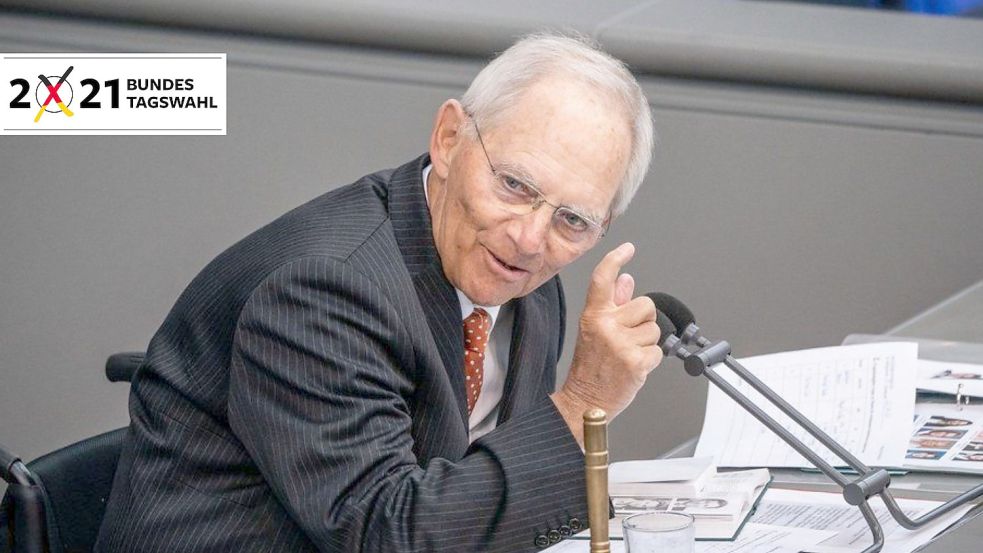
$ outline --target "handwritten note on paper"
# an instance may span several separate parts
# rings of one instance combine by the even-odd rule
[[[878,466],[897,466],[903,460],[914,412],[917,344],[897,342],[831,347],[764,355],[740,360],[743,365],[805,416],[865,463]],[[695,456],[714,456],[718,466],[737,467],[759,466],[780,467],[807,467],[812,465],[712,384],[709,389],[704,425],[696,450]],[[719,364],[714,370],[812,449],[833,465],[844,465],[841,461],[725,366]]]

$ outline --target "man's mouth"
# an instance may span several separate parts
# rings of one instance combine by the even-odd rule
[[[524,269],[509,264],[505,262],[496,256],[495,257],[497,261],[498,261],[504,266],[510,270],[517,271],[524,271]]]
[[[510,264],[498,256],[493,253],[490,249],[486,248],[486,250],[494,263],[496,264],[510,275],[513,276],[519,276],[528,272],[529,271],[521,267]]]

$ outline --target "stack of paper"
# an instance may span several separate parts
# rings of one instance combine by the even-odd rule
[[[906,422],[914,416],[917,345],[912,343],[879,343],[786,352],[743,359],[741,364],[864,463],[875,466],[899,466],[903,460],[910,432]],[[811,467],[810,463],[717,388],[710,385],[704,425],[696,450],[696,456],[715,456],[717,466]],[[725,366],[717,365],[714,370],[828,462],[838,466],[844,464]]]
[[[872,466],[983,474],[983,405],[956,405],[952,403],[916,403],[916,389],[972,397],[983,396],[983,366],[918,360],[916,343],[872,343],[780,353],[744,359],[743,365],[861,461]],[[710,387],[703,430],[696,450],[697,456],[714,456],[718,466],[809,467],[813,466],[715,386]],[[845,464],[724,366],[713,368],[829,463],[841,467]]]
[[[678,512],[691,515],[695,521],[696,540],[735,540],[771,481],[768,469],[755,469],[734,473],[716,474],[699,494],[687,496],[652,496],[639,493],[630,493],[611,496],[616,516],[611,521],[610,536],[617,539],[622,537],[622,519],[633,514],[656,511]]]
[[[786,527],[827,530],[832,529],[838,531],[835,536],[809,548],[812,553],[845,553],[861,551],[873,542],[868,525],[857,507],[846,504],[840,494],[771,489],[759,505],[751,522]],[[884,531],[885,537],[884,551],[903,553],[912,551],[929,541],[968,512],[974,505],[966,505],[947,514],[918,531],[907,531],[896,523],[879,499],[869,502]],[[914,518],[942,504],[936,501],[898,499],[899,506],[907,516]]]

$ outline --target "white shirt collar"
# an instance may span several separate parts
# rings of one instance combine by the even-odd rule
[[[477,305],[461,291],[454,287],[458,297],[462,314],[462,320],[466,319],[474,310]],[[432,168],[432,164],[427,164],[422,173],[425,196],[429,208],[429,193],[427,185],[427,180]],[[490,315],[493,328],[501,307],[499,304],[498,306],[480,306]]]

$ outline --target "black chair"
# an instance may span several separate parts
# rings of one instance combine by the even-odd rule
[[[16,457],[0,446],[0,475],[9,485],[0,507],[0,553],[88,553],[92,551],[105,510],[127,428],[120,428],[79,442],[45,455],[26,465]],[[143,353],[128,352],[113,355],[106,362],[106,376],[112,381],[130,381],[143,359]]]

